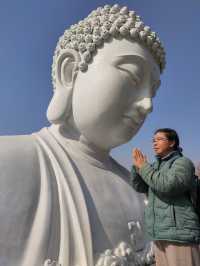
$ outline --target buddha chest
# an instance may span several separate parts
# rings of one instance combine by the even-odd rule
[[[143,230],[143,198],[132,188],[128,182],[128,170],[123,172],[121,168],[117,170],[116,165],[109,169],[105,169],[95,165],[91,164],[87,161],[81,160],[76,160],[75,162],[77,169],[77,173],[85,199],[89,217],[92,236],[93,252],[95,257],[97,257],[108,249],[113,250],[122,242],[132,246],[134,249],[139,250],[144,247]]]

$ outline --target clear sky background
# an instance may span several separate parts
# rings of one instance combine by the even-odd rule
[[[52,95],[51,74],[51,66],[53,53],[59,36],[63,34],[64,30],[89,14],[90,11],[106,4],[114,4],[116,1],[78,0],[0,0],[0,123],[0,135],[8,135],[25,134],[37,131],[48,124],[46,117],[46,110]],[[138,134],[128,143],[112,151],[113,156],[128,168],[131,164],[131,151],[133,147],[140,147],[150,160],[154,159],[151,147],[152,135],[155,129],[162,127],[171,127],[178,131],[185,154],[195,162],[200,161],[200,31],[200,0],[129,0],[116,2],[123,6],[126,5],[140,15],[145,23],[158,33],[165,47],[167,54],[167,64],[166,69],[161,77],[162,84],[154,100],[154,110],[148,117]]]

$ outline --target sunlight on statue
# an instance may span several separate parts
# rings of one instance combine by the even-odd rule
[[[55,51],[52,68],[52,74],[54,93],[47,111],[47,116],[52,125],[48,128],[44,128],[39,132],[24,136],[1,137],[0,141],[1,145],[0,164],[1,169],[0,190],[1,199],[0,204],[0,264],[6,266],[115,266],[125,266],[151,264],[151,257],[146,248],[146,241],[143,236],[143,198],[134,191],[129,184],[129,172],[119,164],[109,155],[111,149],[129,141],[139,130],[148,114],[152,111],[152,100],[160,84],[160,74],[165,66],[165,54],[164,49],[156,33],[151,31],[150,27],[144,25],[139,16],[133,11],[129,11],[127,7],[111,6],[107,5],[94,11],[85,19],[65,31],[64,35],[60,38]]]

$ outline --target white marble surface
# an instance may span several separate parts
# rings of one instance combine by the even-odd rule
[[[104,44],[97,52],[85,73],[78,69],[80,58],[78,52],[70,49],[63,49],[55,62],[56,89],[46,115],[53,125],[31,135],[24,136],[0,137],[0,169],[1,173],[0,184],[0,266],[38,266],[42,265],[67,266],[93,266],[136,265],[136,253],[145,249],[145,242],[143,236],[143,198],[132,189],[129,183],[129,172],[110,157],[109,153],[112,148],[127,142],[138,132],[146,117],[152,110],[152,100],[160,83],[160,70],[154,58],[148,49],[141,43],[123,38],[113,40]]]

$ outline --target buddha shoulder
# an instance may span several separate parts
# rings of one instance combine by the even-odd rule
[[[19,136],[4,136],[0,137],[0,177],[1,181],[5,179],[5,181],[10,182],[13,180],[17,181],[17,179],[30,181],[30,180],[39,170],[39,166],[38,162],[36,144],[33,135],[21,135]]]
[[[36,153],[36,147],[34,139],[35,138],[31,135],[15,135],[13,136],[0,136],[0,155],[1,161],[3,158],[12,160],[14,159],[18,160],[19,157],[23,155],[23,156],[26,155]]]

